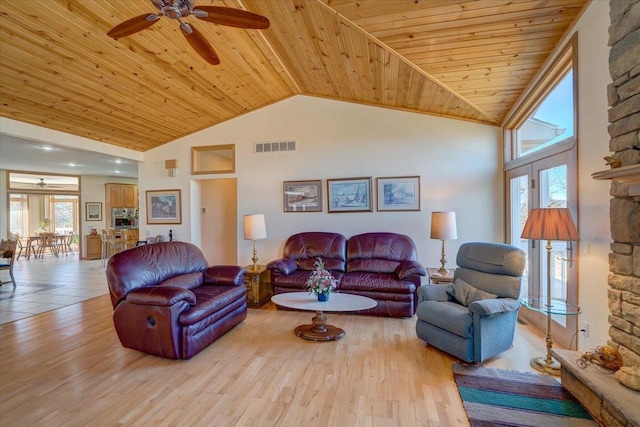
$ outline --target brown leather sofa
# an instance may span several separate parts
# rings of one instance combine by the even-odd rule
[[[336,292],[355,294],[368,297],[377,301],[377,307],[358,313],[392,317],[411,317],[416,313],[417,299],[417,289],[420,285],[421,277],[426,275],[426,270],[417,260],[417,252],[414,241],[406,235],[394,233],[368,233],[357,235],[347,239],[339,233],[319,232],[303,232],[289,237],[284,246],[283,258],[270,262],[267,266],[271,273],[272,290],[274,294],[306,291],[306,281],[314,267],[313,263],[320,257],[337,281]]]
[[[238,266],[208,266],[207,262],[199,248],[189,243],[181,242],[167,242],[141,246],[115,254],[109,259],[106,272],[111,299],[114,309],[113,318],[118,337],[124,347],[171,359],[189,359],[212,343],[247,317],[246,289],[244,282],[245,269]]]

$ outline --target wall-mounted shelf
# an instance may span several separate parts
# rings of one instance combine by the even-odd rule
[[[640,164],[636,164],[634,165],[630,165],[603,171],[599,171],[592,174],[593,179],[602,180],[612,179],[629,185],[629,196],[640,196]]]

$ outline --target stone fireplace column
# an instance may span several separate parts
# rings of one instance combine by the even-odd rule
[[[609,58],[609,69],[613,83],[608,86],[609,117],[610,153],[605,159],[612,169],[593,174],[594,179],[611,179],[610,219],[612,244],[609,259],[608,297],[609,301],[609,344],[620,352],[626,366],[640,364],[640,0],[611,0],[610,8],[609,44],[611,48]]]

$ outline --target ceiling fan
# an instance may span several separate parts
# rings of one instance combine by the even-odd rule
[[[137,16],[121,23],[110,30],[107,35],[115,39],[133,34],[149,27],[155,23],[163,16],[178,21],[183,35],[194,50],[211,65],[218,65],[220,61],[216,53],[209,43],[193,25],[183,22],[182,18],[192,15],[201,20],[212,23],[246,29],[265,29],[269,27],[270,23],[266,17],[250,12],[239,9],[214,6],[202,6],[194,7],[194,0],[149,0],[162,14],[153,13]]]
[[[36,183],[35,185],[42,189],[47,188],[63,188],[60,186],[48,184],[44,182],[44,178],[40,178],[40,182]]]

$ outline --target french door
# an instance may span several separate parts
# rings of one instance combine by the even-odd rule
[[[551,153],[545,157],[541,156],[531,161],[506,171],[507,192],[506,190],[507,224],[506,234],[509,243],[523,249],[527,254],[527,266],[523,280],[521,296],[532,295],[546,297],[547,289],[546,282],[547,268],[551,268],[551,297],[565,300],[578,306],[578,254],[576,242],[568,242],[552,241],[551,264],[546,266],[546,241],[527,240],[520,237],[530,209],[535,208],[569,208],[577,227],[577,172],[575,148],[572,144],[568,150]],[[552,315],[552,332],[554,341],[563,347],[568,349],[577,329],[577,316]],[[519,315],[542,331],[546,331],[546,315],[527,309],[521,309]]]

